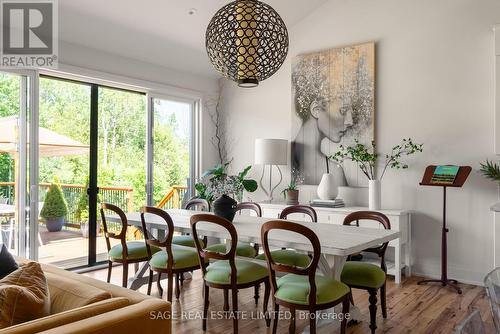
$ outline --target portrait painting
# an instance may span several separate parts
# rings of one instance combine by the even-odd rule
[[[369,144],[374,140],[375,92],[375,43],[366,43],[358,45],[349,46],[299,55],[292,62],[292,143],[291,147],[292,167],[302,175],[305,184],[319,184],[322,176],[327,171],[326,158],[335,153],[341,145],[347,146],[354,144],[356,140],[364,144]]]

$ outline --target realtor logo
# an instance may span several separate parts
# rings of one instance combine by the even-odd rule
[[[57,49],[58,43],[57,28],[57,4],[56,0],[33,0],[29,1],[15,0],[0,0],[0,16],[2,21],[1,32],[0,68],[24,68],[57,67]]]

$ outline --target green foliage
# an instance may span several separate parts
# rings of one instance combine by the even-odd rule
[[[255,180],[246,178],[246,177],[252,166],[248,166],[242,171],[236,175],[228,175],[227,169],[232,161],[230,161],[210,169],[205,172],[202,177],[204,180],[195,184],[195,188],[198,194],[198,197],[205,199],[210,203],[221,195],[223,194],[228,195],[234,195],[241,199],[243,191],[255,192],[259,186]]]
[[[369,148],[355,140],[355,144],[352,146],[345,147],[341,144],[339,151],[338,151],[328,158],[341,164],[346,158],[357,163],[362,172],[366,175],[369,180],[376,180],[376,175],[375,168],[380,155],[376,151],[376,146],[374,141],[372,141],[371,148]],[[415,144],[411,138],[401,140],[401,144],[394,146],[389,154],[385,154],[385,161],[383,171],[380,177],[382,179],[388,167],[395,169],[407,169],[409,166],[401,161],[402,157],[411,155],[423,151],[423,144]]]
[[[56,176],[54,179],[45,197],[43,207],[40,213],[40,216],[45,219],[66,217],[68,211],[68,207],[61,188],[59,180]]]
[[[291,170],[291,180],[290,182],[285,189],[282,190],[282,194],[286,200],[287,192],[290,191],[297,190],[299,185],[303,183],[303,178],[299,170],[295,168]]]
[[[484,163],[480,163],[480,171],[485,177],[489,179],[500,183],[500,166],[492,161],[486,160],[486,162]]]

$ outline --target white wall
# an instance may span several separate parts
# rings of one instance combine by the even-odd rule
[[[404,137],[410,137],[424,144],[424,153],[413,159],[409,170],[390,172],[383,181],[383,207],[413,209],[414,266],[415,272],[438,277],[440,270],[440,237],[442,194],[441,189],[417,186],[424,169],[429,164],[450,164],[471,165],[474,169],[463,189],[450,189],[448,193],[449,209],[449,275],[463,281],[480,283],[484,275],[493,267],[493,216],[488,207],[497,201],[496,185],[480,176],[477,171],[479,162],[494,156],[494,47],[493,26],[500,21],[500,2],[493,0],[348,0],[331,0],[290,29],[291,51],[287,61],[279,72],[255,89],[239,89],[228,83],[225,92],[225,106],[231,116],[228,122],[232,131],[234,163],[232,168],[239,169],[253,162],[253,140],[259,137],[290,138],[291,108],[291,57],[301,53],[370,41],[376,41],[377,73],[376,96],[376,139],[380,152],[384,152]]]
[[[213,100],[218,92],[218,80],[212,77],[200,76],[165,67],[147,63],[133,59],[108,53],[98,50],[92,49],[66,42],[59,41],[59,61],[61,69],[68,68],[71,72],[71,66],[94,71],[99,75],[100,72],[107,77],[119,76],[123,78],[115,81],[125,80],[133,84],[134,80],[139,80],[154,84],[147,88],[163,87],[161,93],[180,97],[191,96],[202,98],[204,107],[208,105],[204,101]],[[214,165],[217,160],[210,141],[213,131],[213,127],[206,108],[202,108],[202,145],[201,149],[202,155],[201,167],[203,170]]]

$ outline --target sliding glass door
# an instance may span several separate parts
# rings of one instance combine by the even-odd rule
[[[194,173],[193,154],[193,102],[170,98],[159,98],[153,97],[151,101],[153,124],[153,164],[152,169],[153,179],[152,204],[165,209],[172,208],[180,208],[193,194],[193,178]]]
[[[0,243],[5,244],[8,250],[15,254],[22,256],[30,256],[30,246],[35,241],[29,236],[33,236],[35,231],[30,230],[30,213],[37,209],[35,204],[30,210],[31,183],[36,178],[36,171],[29,168],[30,162],[33,156],[29,146],[30,132],[32,137],[36,134],[36,130],[29,131],[32,123],[33,102],[29,97],[33,94],[34,77],[31,73],[0,72],[0,213]],[[31,172],[35,172],[32,176]]]

